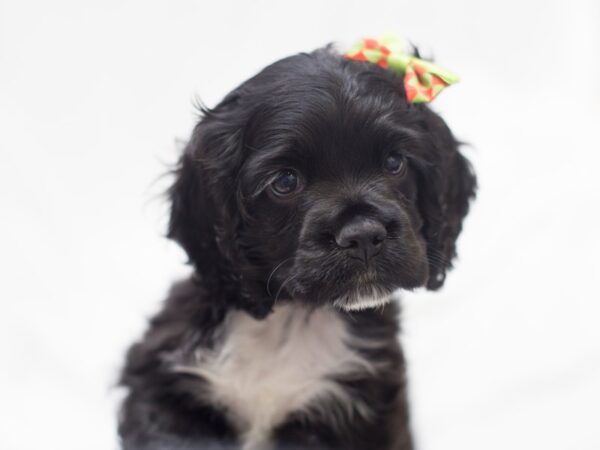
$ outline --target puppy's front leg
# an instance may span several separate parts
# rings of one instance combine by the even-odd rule
[[[273,433],[273,450],[301,450],[305,449],[318,450],[335,450],[344,448],[341,441],[334,431],[328,426],[324,424],[311,423],[298,419],[291,419],[279,426]]]
[[[148,392],[141,393],[133,392],[126,401],[121,413],[121,421],[120,430],[122,450],[242,450],[236,434],[229,426],[220,412],[209,407],[199,407],[191,409],[183,407],[183,403],[174,398],[158,399],[139,398]]]
[[[308,423],[304,420],[292,419],[275,429],[273,436],[273,450],[408,450],[414,449],[409,431],[402,422],[394,429],[375,424],[357,423],[355,427],[351,426],[346,426],[335,429],[330,425],[316,422]]]

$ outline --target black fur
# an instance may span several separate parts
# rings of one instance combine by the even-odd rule
[[[202,379],[172,371],[173,358],[183,358],[199,346],[212,346],[227,312],[239,308],[260,319],[268,315],[276,302],[301,302],[317,307],[334,302],[351,303],[353,293],[365,295],[374,287],[387,294],[396,289],[440,288],[456,253],[455,243],[475,189],[475,178],[469,164],[459,152],[457,142],[441,118],[424,105],[408,104],[400,77],[372,64],[346,60],[328,48],[279,60],[234,90],[213,110],[206,110],[181,158],[170,193],[172,205],[169,236],[184,247],[194,268],[193,277],[174,286],[162,311],[152,321],[144,339],[130,349],[121,382],[129,391],[121,412],[120,429],[124,450],[241,448],[237,434],[224,411],[210,403],[202,393],[209,388]],[[397,306],[392,302],[378,311],[339,312],[354,334],[388,344],[366,353],[369,359],[388,363],[377,375],[336,380],[356,398],[365,399],[375,412],[375,420],[349,419],[341,431],[314,417],[294,413],[272,433],[275,448],[411,450],[402,353],[397,342]],[[336,232],[354,220],[369,220],[384,224],[387,236],[379,255],[367,262],[351,257],[336,244]],[[293,167],[301,176],[303,191],[284,199],[272,195],[270,182],[278,170]],[[407,168],[399,175],[385,173],[381,164],[391,152],[403,156]]]

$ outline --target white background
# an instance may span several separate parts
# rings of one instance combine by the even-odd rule
[[[0,448],[4,450],[115,450],[115,416],[119,395],[113,388],[126,346],[138,337],[172,281],[188,273],[183,252],[163,237],[167,207],[160,195],[169,180],[161,176],[176,159],[179,139],[186,139],[197,117],[192,102],[197,96],[211,106],[236,85],[275,59],[334,41],[350,43],[358,37],[395,31],[408,37],[440,63],[462,75],[462,82],[444,92],[434,104],[460,138],[473,144],[463,150],[474,163],[480,179],[480,192],[459,243],[460,259],[441,292],[406,294],[403,341],[408,355],[414,427],[420,450],[596,450],[600,448],[600,237],[600,7],[598,1],[466,1],[425,2],[309,1],[98,1],[0,1]]]

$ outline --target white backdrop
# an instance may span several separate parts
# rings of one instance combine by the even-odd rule
[[[462,82],[444,92],[433,106],[442,113],[458,137],[473,144],[464,151],[476,166],[481,188],[459,244],[460,259],[441,293],[416,292],[404,297],[404,342],[408,356],[414,427],[420,450],[596,450],[600,448],[600,262],[600,175],[600,7],[598,1],[449,1],[445,2],[367,1],[106,1],[0,1],[0,448],[7,450],[115,450],[115,413],[119,396],[113,387],[126,346],[142,332],[148,315],[156,311],[171,281],[188,273],[183,252],[163,238],[166,207],[160,195],[169,180],[160,176],[177,157],[177,139],[186,139],[195,120],[194,97],[212,105],[236,85],[273,60],[334,41],[351,42],[357,37],[395,31],[408,37],[440,63],[462,75]]]

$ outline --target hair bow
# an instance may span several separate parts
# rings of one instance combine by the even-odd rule
[[[378,39],[364,38],[351,47],[343,56],[349,59],[374,63],[382,67],[404,75],[404,85],[408,101],[414,103],[421,103],[430,102],[446,87],[459,81],[458,77],[449,71],[440,67],[433,63],[406,53],[406,44],[404,40],[394,35],[388,35]]]

